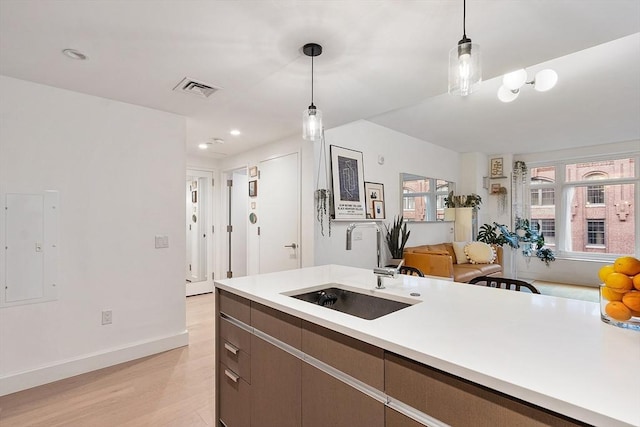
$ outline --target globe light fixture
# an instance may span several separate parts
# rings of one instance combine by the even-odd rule
[[[544,69],[535,74],[534,79],[530,81],[527,81],[527,74],[524,69],[520,69],[513,72],[508,73],[503,76],[503,85],[498,89],[497,96],[500,101],[507,103],[514,101],[520,95],[520,90],[525,84],[532,85],[536,91],[545,92],[553,88],[556,84],[558,80],[558,76],[556,72],[550,69]]]
[[[454,48],[450,50],[449,57],[449,77],[448,92],[451,94],[459,94],[462,96],[467,96],[475,90],[482,80],[480,46],[472,43],[471,39],[466,36],[466,0],[463,0],[463,34],[462,38]]]
[[[313,66],[314,62],[313,58],[320,55],[322,52],[322,46],[314,43],[309,43],[304,45],[302,50],[304,54],[311,57],[311,103],[309,107],[303,111],[303,130],[302,135],[305,140],[315,141],[321,138],[323,126],[322,121],[322,112],[316,108],[313,102],[313,93],[314,84],[313,80],[314,74],[314,70]]]

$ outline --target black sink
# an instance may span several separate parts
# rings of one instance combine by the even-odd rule
[[[369,320],[375,319],[402,309],[411,306],[411,304],[351,291],[335,287],[331,287],[323,289],[290,296],[294,298],[352,315]]]

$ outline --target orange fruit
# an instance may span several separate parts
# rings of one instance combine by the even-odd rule
[[[633,278],[632,281],[633,285],[636,290],[640,290],[640,274],[636,274]]]
[[[603,284],[606,278],[609,274],[614,272],[614,268],[613,264],[609,265],[606,265],[600,268],[598,275],[602,283],[603,281]]]
[[[616,320],[623,321],[629,320],[631,317],[631,312],[628,307],[621,302],[617,301],[613,301],[608,303],[605,308],[605,311],[608,316]]]
[[[612,289],[605,286],[606,287],[601,287],[601,293],[603,298],[609,301],[621,301],[624,294],[616,291]]]
[[[632,317],[639,317],[640,319],[640,311],[638,311],[630,310]]]
[[[622,302],[631,310],[636,311],[640,311],[640,291],[632,291],[624,294],[622,298]]]
[[[608,274],[605,280],[605,285],[610,288],[618,292],[625,292],[633,288],[633,283],[630,277],[622,273],[616,272]]]
[[[621,273],[629,276],[633,276],[640,273],[640,260],[634,257],[628,256],[624,256],[616,259],[614,263],[614,268],[615,272]]]

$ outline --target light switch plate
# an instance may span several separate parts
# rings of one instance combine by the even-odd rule
[[[169,247],[168,236],[164,235],[156,235],[155,238],[155,248],[158,249],[163,248],[167,248]]]

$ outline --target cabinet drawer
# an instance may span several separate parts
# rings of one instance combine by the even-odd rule
[[[219,382],[219,419],[227,427],[243,427],[250,426],[250,386],[228,367],[221,363],[219,366],[218,378]]]
[[[522,426],[579,426],[584,424],[554,413],[455,376],[390,353],[385,353],[385,390],[388,395],[405,403],[451,426],[484,426],[491,427],[499,425]]]
[[[252,326],[257,329],[265,333],[298,349],[301,349],[301,319],[252,301],[251,306],[251,312]]]
[[[247,331],[242,329],[223,318],[220,318],[219,325],[219,329],[220,339],[226,341],[236,348],[248,354],[251,354],[251,340],[250,338],[251,334]]]
[[[311,356],[363,382],[380,390],[384,390],[384,351],[380,348],[303,320],[302,327],[302,351]]]
[[[251,383],[250,355],[224,339],[219,339],[219,348],[220,362],[224,364],[228,368],[238,375],[248,383]]]
[[[251,324],[251,313],[249,300],[231,293],[223,290],[219,290],[219,310],[230,316],[247,324]]]

